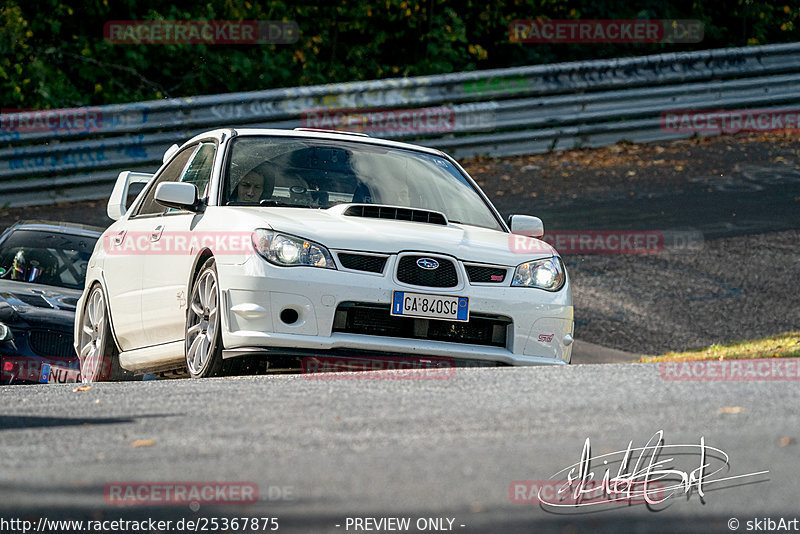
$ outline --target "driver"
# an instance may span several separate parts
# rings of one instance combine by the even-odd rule
[[[269,170],[262,165],[251,170],[244,174],[240,180],[235,185],[232,192],[230,200],[232,202],[257,204],[262,200],[270,198],[273,192],[275,182]]]
[[[56,275],[58,267],[58,262],[52,255],[45,251],[33,249],[27,251],[21,249],[16,252],[10,271],[10,280],[29,282],[36,282],[46,284],[52,283]]]
[[[260,202],[264,189],[264,177],[256,172],[254,171],[249,171],[237,185],[235,195],[237,200],[241,202]]]

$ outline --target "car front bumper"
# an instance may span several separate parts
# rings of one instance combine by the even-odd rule
[[[225,358],[257,353],[263,348],[265,353],[283,350],[287,353],[302,351],[365,351],[376,354],[397,354],[478,360],[514,365],[566,364],[570,362],[574,321],[569,279],[560,291],[552,292],[531,288],[511,287],[507,284],[470,284],[462,277],[458,286],[447,290],[410,286],[399,282],[393,277],[394,267],[391,257],[383,274],[377,274],[306,267],[278,267],[252,255],[244,264],[230,265],[219,263],[217,267],[222,293],[222,333]],[[470,316],[498,317],[511,322],[506,327],[503,346],[499,346],[335,331],[336,311],[344,303],[358,303],[390,306],[394,290],[431,294],[469,297]],[[298,317],[290,325],[281,316],[286,310],[292,310]]]

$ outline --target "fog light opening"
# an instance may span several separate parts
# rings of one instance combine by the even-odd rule
[[[289,325],[293,324],[297,322],[299,318],[299,313],[294,309],[290,308],[286,308],[281,311],[280,316],[281,321],[285,324]]]

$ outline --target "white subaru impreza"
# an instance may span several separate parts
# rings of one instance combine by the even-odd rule
[[[204,133],[166,152],[163,165],[155,174],[121,172],[108,203],[108,215],[116,221],[104,232],[89,262],[85,289],[78,304],[75,325],[75,342],[84,381],[120,378],[124,375],[177,370],[198,378],[223,374],[244,359],[274,366],[289,359],[325,357],[368,359],[414,358],[448,360],[456,365],[569,364],[574,323],[571,291],[567,273],[557,251],[541,240],[543,225],[539,218],[512,214],[507,224],[476,184],[456,161],[438,150],[359,135],[313,130],[221,129]],[[130,206],[125,205],[131,183],[146,183]]]

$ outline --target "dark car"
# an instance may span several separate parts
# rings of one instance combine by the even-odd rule
[[[0,235],[0,384],[55,381],[73,381],[78,375],[79,363],[73,344],[73,332],[76,304],[84,287],[86,269],[93,250],[102,232],[101,228],[78,224],[41,221],[22,221],[13,225]]]

